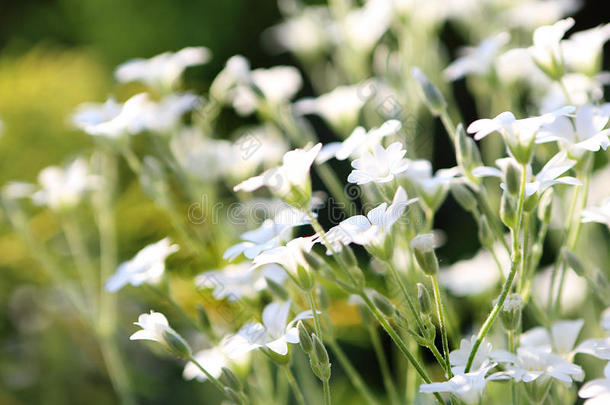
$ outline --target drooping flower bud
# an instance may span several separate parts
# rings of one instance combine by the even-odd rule
[[[424,101],[432,113],[437,116],[441,114],[447,107],[447,104],[442,94],[435,85],[431,83],[427,76],[417,67],[412,67],[412,76],[417,81],[419,89],[423,97]]]
[[[265,281],[268,288],[271,292],[271,293],[277,297],[282,301],[286,301],[290,298],[288,292],[283,286],[272,279],[267,277],[265,277]]]
[[[430,233],[418,235],[412,240],[410,245],[413,250],[416,260],[424,273],[432,276],[438,274],[438,260],[434,251],[435,243],[434,235]]]
[[[219,381],[227,387],[232,389],[238,392],[242,391],[243,387],[242,383],[239,379],[230,369],[226,367],[222,367],[222,371],[220,376]]]
[[[372,291],[371,296],[372,300],[375,305],[385,316],[390,317],[394,315],[395,311],[395,307],[387,298],[376,291]]]
[[[304,291],[308,292],[312,290],[314,283],[314,278],[312,272],[299,265],[297,268],[297,275],[296,280],[299,287]]]
[[[353,267],[357,267],[358,263],[355,255],[353,251],[350,246],[346,245],[344,245],[340,251],[339,253],[342,259],[346,266]]]
[[[240,394],[231,388],[227,387],[225,389],[225,393],[228,398],[229,398],[231,402],[237,405],[240,405],[244,404],[243,398],[239,395]]]
[[[433,308],[430,296],[428,291],[424,284],[420,283],[417,283],[418,297],[419,307],[422,313],[428,315],[432,313]]]
[[[474,194],[470,191],[469,187],[462,183],[456,182],[452,182],[450,185],[450,192],[453,197],[465,210],[470,212],[474,212],[477,206],[477,202]]]
[[[517,330],[520,324],[521,318],[521,313],[523,305],[523,301],[521,297],[517,292],[508,296],[505,300],[500,312],[500,317],[503,324],[507,331],[513,331]]]
[[[316,334],[312,334],[313,350],[318,361],[321,365],[325,365],[329,364],[329,358],[328,353],[324,345],[320,339]]]
[[[501,197],[500,212],[500,217],[502,221],[506,226],[510,228],[514,228],[516,224],[516,208],[515,203],[511,196],[506,192],[504,192]]]
[[[549,224],[551,220],[552,213],[553,197],[553,191],[550,187],[547,191],[545,191],[539,201],[537,215],[539,220],[544,223]]]
[[[303,322],[299,321],[297,325],[297,328],[299,336],[299,343],[302,350],[306,353],[311,353],[313,349],[313,343],[312,339]]]
[[[512,195],[515,196],[519,194],[521,183],[521,169],[511,158],[507,164],[505,170],[503,174],[504,179],[503,179],[506,186],[506,190]]]

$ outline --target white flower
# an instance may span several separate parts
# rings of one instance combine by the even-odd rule
[[[449,184],[453,178],[459,174],[459,169],[456,167],[445,169],[439,169],[433,176],[432,169],[432,165],[430,161],[423,159],[420,159],[409,162],[406,171],[399,176],[409,179],[410,182],[413,183],[419,194],[428,206],[435,209],[440,205],[445,198],[449,188]]]
[[[228,59],[223,69],[219,73],[213,81],[210,87],[210,97],[219,102],[227,102],[232,96],[232,91],[236,86],[244,84],[248,82],[250,77],[250,65],[248,60],[244,57],[240,55],[235,55]]]
[[[587,398],[583,405],[607,405],[610,401],[610,362],[605,366],[604,372],[605,378],[601,378],[589,381],[581,387],[578,393],[581,398]]]
[[[348,182],[355,183],[360,185],[370,183],[368,182],[383,183],[392,181],[395,176],[407,170],[408,165],[408,161],[404,158],[406,151],[400,142],[394,142],[386,148],[380,145],[375,145],[372,152],[364,152],[362,156],[352,162],[353,171],[348,176]]]
[[[610,198],[606,198],[599,207],[590,207],[586,209],[581,212],[582,222],[596,222],[607,225],[610,229]]]
[[[90,135],[112,138],[118,138],[130,134],[135,134],[144,130],[146,126],[146,119],[149,115],[151,101],[146,93],[141,93],[133,96],[120,106],[120,110],[107,101],[103,113],[98,112],[94,119],[84,120],[80,121],[81,128]]]
[[[230,361],[219,347],[214,347],[209,349],[199,351],[193,354],[193,358],[214,378],[219,378],[222,373],[222,367],[230,367]],[[190,380],[197,379],[197,381],[202,382],[206,381],[208,378],[199,368],[194,362],[190,361],[185,365],[183,372],[183,378],[186,380]]]
[[[276,194],[290,204],[300,207],[308,203],[311,195],[311,184],[309,176],[309,171],[323,144],[318,143],[309,150],[301,149],[297,149],[287,152],[283,157],[281,166],[267,170],[260,175],[250,178],[240,183],[234,187],[234,191],[245,191],[250,192],[264,186],[268,187]]]
[[[578,308],[586,298],[588,293],[588,288],[587,283],[583,278],[578,276],[571,268],[566,273],[563,289],[563,293],[561,297],[561,308]],[[548,301],[550,283],[553,270],[552,265],[535,274],[532,285],[532,296],[539,306],[544,308]]]
[[[331,228],[325,235],[326,240],[332,245],[335,250],[340,250],[343,245],[354,243],[361,245],[366,245],[373,244],[381,247],[387,235],[389,235],[393,224],[398,220],[405,210],[407,206],[417,201],[417,199],[408,199],[407,195],[404,189],[399,186],[390,205],[385,202],[374,208],[368,212],[367,216],[361,215],[352,216],[342,221],[338,225]],[[318,235],[315,241],[319,242],[323,239]]]
[[[514,357],[513,364],[506,365],[506,372],[502,373],[518,382],[521,381],[527,383],[535,381],[542,384],[546,381],[551,378],[555,379],[567,385],[571,384],[573,380],[577,381],[581,381],[584,376],[584,372],[580,366],[571,363],[559,355],[549,352],[546,348],[530,347],[525,346],[517,348],[517,355]]]
[[[190,93],[173,93],[165,96],[156,103],[150,103],[148,106],[148,111],[144,112],[146,119],[144,123],[145,129],[154,132],[166,132],[176,127],[180,121],[180,119],[185,113],[193,110],[199,106],[201,101],[198,95]]]
[[[361,157],[366,151],[371,152],[376,145],[380,145],[382,140],[386,137],[397,133],[401,127],[400,121],[392,119],[387,121],[378,128],[374,128],[367,132],[364,128],[360,126],[355,129],[348,138],[341,142],[334,142],[324,145],[315,162],[322,163],[333,157],[339,160],[351,159]]]
[[[541,127],[536,136],[536,143],[552,142],[556,141],[566,149],[570,150],[574,154],[580,155],[586,150],[595,152],[600,150],[600,148],[606,150],[610,144],[610,140],[608,136],[610,133],[610,129],[604,130],[610,116],[610,104],[605,104],[599,107],[590,104],[586,104],[578,108],[573,124],[569,118],[562,116],[556,118],[554,122]]]
[[[506,32],[502,32],[486,39],[475,47],[466,47],[461,50],[461,56],[450,64],[443,72],[446,79],[450,81],[455,81],[469,74],[486,75],[493,66],[494,60],[498,52],[510,39],[510,35]]]
[[[239,300],[242,297],[254,297],[260,291],[264,290],[267,286],[266,280],[267,278],[279,284],[283,284],[287,276],[285,272],[279,265],[271,264],[263,266],[259,269],[253,269],[248,261],[243,263],[229,265],[220,270],[213,270],[202,273],[195,277],[195,283],[199,288],[206,289],[213,289],[213,297],[218,300],[226,299],[232,302]]]
[[[555,79],[560,78],[563,74],[563,57],[561,44],[561,40],[565,34],[574,24],[574,19],[568,18],[559,21],[552,25],[546,25],[538,28],[534,31],[533,40],[533,45],[529,49],[533,59],[543,72]]]
[[[365,82],[361,84],[349,86],[338,86],[331,91],[316,98],[310,98],[299,100],[294,104],[295,112],[300,115],[309,114],[316,114],[322,117],[340,134],[348,134],[356,127],[360,111],[369,98],[374,94],[374,91],[369,91]]]
[[[610,306],[603,311],[601,318],[601,324],[603,329],[609,332],[610,332]]]
[[[576,106],[584,105],[588,103],[601,101],[603,98],[603,87],[610,82],[610,76],[606,73],[601,73],[592,77],[581,73],[568,73],[563,76],[561,84],[554,82],[545,87],[546,92],[539,102],[541,112],[544,113],[556,110],[561,107],[570,104]],[[569,100],[566,98],[565,91],[562,87],[563,84],[570,97]]]
[[[371,51],[377,42],[389,27],[392,17],[392,3],[386,0],[369,0],[360,8],[352,9],[345,17],[337,29],[345,42],[352,49],[360,52],[367,53]]]
[[[439,274],[441,284],[450,291],[454,295],[461,297],[480,294],[497,285],[500,280],[500,275],[492,255],[487,249],[482,249],[471,258],[459,261],[445,268],[441,268]],[[507,273],[510,266],[510,258],[499,242],[494,248],[504,273]]]
[[[87,128],[91,127],[110,120],[120,114],[121,110],[121,105],[113,98],[109,98],[105,103],[85,103],[81,104],[77,107],[75,112],[72,116],[72,122],[74,126],[82,130],[87,131]]]
[[[425,384],[420,385],[420,393],[426,393],[447,392],[456,396],[468,405],[480,403],[487,381],[501,379],[496,373],[486,377],[487,372],[494,366],[463,374],[456,374],[449,380],[444,382]]]
[[[595,74],[599,70],[601,58],[600,58],[604,43],[610,39],[610,23],[574,33],[566,40],[562,41],[562,45],[563,55],[566,65],[573,70],[587,74]]]
[[[123,82],[139,81],[153,87],[160,87],[165,90],[173,86],[187,67],[206,63],[211,57],[210,51],[204,47],[188,47],[174,53],[170,52],[166,52],[155,56],[149,59],[136,59],[130,60],[118,66],[115,72],[115,75],[118,81]]]
[[[511,7],[502,15],[510,26],[521,27],[529,30],[547,24],[551,24],[559,19],[572,14],[578,10],[581,6],[580,0],[549,0],[545,1],[533,0],[522,0],[517,2],[505,3]]]
[[[330,20],[330,16],[327,9],[322,7],[305,7],[299,15],[287,19],[282,23],[270,28],[265,34],[270,36],[273,43],[277,46],[279,51],[290,51],[305,57],[313,56],[318,54],[328,47],[330,41],[326,32],[326,28]]]
[[[189,357],[191,350],[186,341],[175,331],[170,327],[166,317],[162,313],[151,311],[150,314],[141,314],[135,324],[143,329],[134,333],[130,336],[130,340],[146,340],[155,341],[162,344],[171,352],[180,357]]]
[[[45,205],[54,210],[70,209],[77,205],[83,197],[86,191],[98,188],[101,184],[98,176],[90,174],[89,168],[87,162],[84,158],[77,158],[64,168],[54,166],[50,166],[42,170],[38,175],[38,179],[41,189],[31,195],[33,202],[39,205]]]
[[[309,267],[302,253],[305,251],[309,252],[314,244],[314,236],[308,237],[299,237],[288,242],[285,246],[281,246],[264,251],[255,257],[252,264],[253,268],[272,263],[280,264],[286,271],[292,275],[296,275],[298,267],[308,268]]]
[[[534,176],[532,176],[532,170],[530,165],[527,166],[525,192],[526,198],[536,193],[540,195],[548,188],[556,184],[583,185],[580,181],[574,177],[568,176],[558,177],[572,168],[576,164],[575,160],[568,159],[566,151],[561,151],[550,159],[540,171]],[[483,177],[489,176],[502,178],[503,171],[511,158],[496,159],[496,165],[502,169],[502,170],[496,168],[484,166],[473,169],[473,175]],[[501,182],[501,188],[505,189],[506,185]]]
[[[511,353],[502,350],[496,351],[492,351],[492,344],[483,340],[476,353],[471,366],[471,370],[476,372],[477,371],[487,369],[494,363],[512,361]],[[468,361],[468,359],[477,337],[473,335],[470,339],[461,339],[459,348],[450,352],[449,358],[452,368],[452,372],[455,374],[463,374]]]
[[[105,289],[111,292],[115,292],[119,290],[127,284],[138,286],[145,283],[150,284],[156,284],[160,282],[165,270],[165,261],[167,257],[179,249],[178,245],[171,244],[169,238],[165,238],[157,242],[149,245],[141,250],[130,260],[119,265],[115,274],[106,281]]]
[[[542,87],[547,89],[549,80],[547,76],[538,69],[526,48],[513,48],[497,56],[494,64],[495,70],[500,81],[508,85],[512,84],[516,81],[521,80],[525,81],[528,85],[535,89]],[[566,104],[565,102],[553,108],[555,109]]]
[[[302,312],[289,322],[287,322],[291,304],[290,300],[285,302],[274,302],[267,305],[264,309],[262,315],[262,323],[249,323],[243,326],[237,333],[226,340],[223,346],[223,350],[231,359],[240,357],[250,351],[260,348],[266,348],[281,355],[285,355],[289,352],[287,343],[295,344],[299,343],[298,329],[293,325],[300,320],[313,318],[312,310]]]

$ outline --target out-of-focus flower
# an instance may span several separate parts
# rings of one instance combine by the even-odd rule
[[[556,118],[554,122],[541,127],[536,136],[536,142],[540,143],[557,141],[562,146],[574,155],[579,156],[583,154],[585,150],[593,151],[606,150],[610,143],[609,135],[610,130],[604,130],[610,117],[610,104],[606,104],[598,107],[591,104],[587,104],[578,108],[573,124],[569,118],[562,116]]]
[[[257,267],[268,264],[275,263],[280,265],[292,276],[297,275],[299,267],[310,268],[303,255],[303,252],[309,252],[314,244],[314,236],[308,237],[301,237],[291,240],[285,245],[264,251],[254,258],[252,265],[253,267]]]
[[[471,366],[471,370],[476,371],[488,369],[490,365],[500,362],[505,362],[513,360],[511,356],[508,352],[502,350],[496,351],[492,350],[492,344],[483,340],[476,353]],[[468,339],[461,339],[459,349],[450,352],[449,358],[452,368],[451,367],[453,374],[463,374],[470,354],[477,339],[475,335]]]
[[[87,132],[87,128],[106,122],[114,118],[121,113],[121,105],[112,97],[103,103],[85,103],[81,104],[77,107],[75,112],[71,117],[73,125],[78,128]]]
[[[150,314],[141,314],[135,324],[143,329],[130,335],[130,340],[146,340],[155,341],[163,345],[171,352],[177,356],[183,358],[187,358],[191,355],[191,350],[187,342],[175,331],[170,327],[166,317],[162,313],[151,311]]]
[[[305,58],[313,57],[319,54],[327,48],[331,42],[327,32],[327,28],[330,22],[330,16],[326,7],[305,7],[300,14],[286,20],[282,23],[272,27],[265,33],[276,47],[278,51],[289,51]]]
[[[603,311],[601,318],[601,325],[603,329],[609,332],[610,332],[610,306]]]
[[[165,90],[170,89],[180,77],[185,69],[190,66],[203,64],[209,61],[211,57],[211,52],[206,47],[188,47],[176,52],[166,52],[155,56],[149,59],[136,59],[130,60],[118,66],[115,72],[115,76],[118,81],[123,82],[140,81],[152,87],[156,87]]]
[[[311,310],[301,312],[295,318],[288,322],[288,316],[290,311],[291,301],[284,302],[272,302],[265,307],[262,314],[262,323],[249,323],[243,326],[237,333],[226,340],[223,346],[223,350],[231,359],[240,357],[250,351],[260,348],[266,348],[282,356],[288,354],[288,347],[287,343],[298,344],[299,340],[298,330],[294,325],[300,320],[313,318],[313,314]]]
[[[564,75],[562,79],[562,83],[553,82],[546,88],[546,92],[540,99],[539,103],[541,112],[545,113],[554,111],[568,104],[576,106],[581,106],[593,102],[593,103],[600,102],[603,98],[603,86],[610,83],[610,75],[606,71],[594,76],[590,76],[580,73],[569,73]],[[566,90],[569,95],[569,101],[566,97]],[[565,89],[562,88],[562,84]]]
[[[250,178],[240,183],[234,187],[234,191],[245,191],[250,192],[264,186],[268,187],[275,194],[286,202],[298,208],[308,207],[311,196],[311,183],[309,175],[309,171],[323,144],[318,143],[308,150],[302,149],[297,149],[287,152],[283,157],[281,166],[267,170],[260,175]]]
[[[250,65],[248,60],[244,57],[240,55],[235,55],[228,59],[223,70],[219,73],[213,81],[210,87],[210,96],[215,100],[219,102],[225,102],[229,100],[232,90],[238,85],[247,83],[249,81],[250,71]]]
[[[570,362],[559,355],[549,352],[547,349],[535,347],[524,347],[517,348],[517,353],[512,363],[506,365],[506,370],[503,374],[513,379],[518,382],[522,381],[526,383],[535,382],[542,384],[553,378],[569,386],[574,381],[583,381],[584,373],[581,367]]]
[[[543,1],[535,0],[525,0],[509,4],[513,5],[502,15],[507,23],[511,26],[521,27],[527,29],[533,29],[540,26],[550,24],[578,10],[581,6],[581,0],[547,0]]]
[[[127,284],[138,286],[144,284],[156,284],[160,282],[165,270],[165,261],[168,256],[180,249],[177,244],[171,244],[169,238],[165,238],[157,242],[149,245],[140,250],[131,260],[122,263],[117,269],[116,273],[107,280],[105,285],[105,289],[111,292],[115,292],[119,290]]]
[[[223,352],[220,347],[215,347],[208,349],[199,351],[193,354],[193,358],[214,378],[219,378],[222,373],[222,367],[230,367],[230,361]],[[208,378],[199,368],[194,362],[190,361],[185,366],[183,372],[183,378],[186,380],[191,380],[195,379],[200,382],[205,382]]]
[[[345,17],[334,30],[337,35],[336,40],[342,44],[344,43],[352,49],[358,52],[365,53],[370,52],[381,37],[385,33],[389,26],[392,18],[392,3],[386,0],[367,0],[363,7],[354,9],[348,12]]]
[[[606,198],[599,207],[591,207],[581,212],[582,222],[596,222],[607,225],[610,229],[610,198]]]
[[[604,369],[605,378],[593,379],[582,386],[578,393],[581,398],[587,399],[584,403],[584,405],[605,405],[610,403],[610,363],[608,363]]]
[[[409,162],[406,171],[399,176],[406,178],[413,184],[428,207],[435,209],[443,202],[448,192],[449,184],[453,178],[459,174],[459,169],[456,167],[445,169],[439,169],[433,176],[432,169],[432,165],[430,161],[423,159],[419,159]]]
[[[193,178],[211,181],[217,180],[225,175],[230,169],[230,164],[234,158],[234,153],[233,146],[229,141],[207,138],[198,130],[194,128],[185,128],[170,140],[170,149],[177,162],[184,171]]]
[[[175,128],[184,114],[195,109],[200,105],[201,101],[197,95],[190,93],[174,93],[165,96],[156,103],[149,104],[144,125],[146,130],[163,133]]]
[[[381,248],[386,238],[390,233],[392,227],[404,212],[407,206],[417,201],[417,197],[409,200],[404,189],[399,186],[390,205],[385,202],[374,208],[367,213],[367,216],[361,215],[352,216],[342,221],[327,232],[325,236],[326,240],[332,245],[335,250],[340,250],[343,245],[354,243],[361,245],[375,245]],[[316,241],[322,241],[321,236],[318,236]]]
[[[266,265],[256,269],[252,269],[250,262],[243,262],[241,263],[229,265],[220,270],[215,270],[207,271],[196,276],[195,283],[199,288],[213,290],[213,297],[218,300],[225,299],[232,302],[236,301],[242,297],[254,297],[259,292],[265,289],[267,286],[265,279],[270,279],[279,284],[283,284],[287,276],[284,270],[278,265],[272,264]]]
[[[480,403],[483,394],[486,386],[487,381],[502,379],[495,374],[486,377],[486,375],[493,366],[464,374],[457,374],[447,381],[420,385],[420,393],[440,393],[440,392],[453,394],[466,404],[471,405]]]
[[[322,95],[316,98],[310,98],[299,100],[294,104],[295,112],[300,115],[309,114],[316,114],[321,116],[334,129],[340,134],[349,134],[357,125],[360,111],[369,98],[372,96],[373,92],[364,90],[368,87],[364,84],[349,86],[338,86],[330,92]]]
[[[576,308],[583,302],[586,297],[588,288],[585,280],[577,275],[573,270],[569,269],[566,273],[565,280],[561,297],[561,308]],[[535,275],[532,284],[532,296],[539,306],[545,307],[548,300],[550,283],[553,270],[550,266]]]
[[[533,45],[529,49],[531,55],[534,61],[541,70],[551,78],[558,81],[563,76],[564,70],[564,59],[562,49],[561,40],[565,34],[574,24],[574,19],[568,18],[559,21],[552,25],[546,25],[538,28],[534,31],[533,40]]]
[[[464,48],[460,51],[461,56],[450,64],[443,72],[446,79],[450,81],[455,81],[469,74],[482,75],[486,75],[493,66],[493,62],[499,51],[510,39],[510,34],[503,32],[486,39],[477,46]]]
[[[368,151],[364,152],[361,157],[351,162],[354,169],[348,176],[348,182],[355,183],[360,185],[374,182],[378,184],[392,181],[397,175],[407,170],[409,162],[404,158],[406,151],[400,142],[394,142],[386,148],[378,144],[374,146],[372,153]]]
[[[146,126],[146,119],[149,113],[149,108],[151,101],[146,93],[140,93],[130,98],[118,108],[110,101],[106,102],[103,107],[93,114],[91,110],[84,117],[81,115],[77,125],[90,135],[112,138],[120,138],[130,134],[135,134],[144,130]]]
[[[260,107],[261,95],[266,103],[272,107],[280,105],[290,100],[300,89],[302,85],[302,79],[298,70],[291,66],[278,66],[266,69],[256,69],[250,72],[249,81],[235,87],[229,94],[233,106],[240,115],[248,115],[252,113]],[[252,86],[256,86],[254,90]]]
[[[500,275],[492,255],[488,250],[482,249],[471,258],[459,261],[446,268],[441,268],[439,275],[441,284],[455,295],[460,297],[479,294],[484,292],[497,285],[500,279]],[[503,271],[506,273],[510,265],[510,257],[499,243],[494,248]]]
[[[48,206],[52,210],[58,211],[72,208],[79,203],[87,191],[98,188],[101,184],[101,179],[97,176],[90,173],[87,161],[83,158],[77,158],[64,168],[53,166],[48,167],[42,170],[37,177],[41,188],[30,196],[35,204]]]
[[[392,119],[387,121],[378,128],[373,128],[367,132],[364,128],[359,126],[353,131],[349,137],[342,142],[335,142],[324,145],[315,162],[322,163],[333,157],[339,160],[351,159],[360,157],[366,152],[372,152],[375,146],[381,144],[382,139],[388,136],[396,134],[400,130],[401,126],[400,121]]]
[[[610,38],[610,23],[574,33],[566,40],[562,41],[562,45],[563,55],[566,66],[575,71],[589,75],[593,75],[599,72],[601,65],[601,53],[604,45]]]

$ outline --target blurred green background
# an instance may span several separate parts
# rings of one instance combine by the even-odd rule
[[[214,57],[208,65],[188,69],[186,79],[192,87],[205,89],[229,56],[239,53],[245,55],[255,67],[294,63],[289,55],[268,55],[261,43],[261,32],[281,19],[274,0],[5,0],[0,3],[0,118],[5,125],[0,140],[0,186],[11,180],[35,181],[37,173],[45,166],[59,163],[92,145],[86,135],[69,127],[67,119],[77,104],[88,101],[104,101],[108,95],[125,92],[112,81],[112,71],[117,64],[135,57],[149,57],[165,51],[201,45],[211,48]],[[2,220],[0,227],[0,404],[110,404],[116,401],[94,342],[77,319],[62,316],[62,304],[23,245],[8,229]],[[129,347],[130,363],[141,403],[152,404],[206,403],[204,398],[215,393],[205,385],[181,380],[182,363],[170,360],[159,350],[159,356],[151,355],[148,347],[131,344],[126,340],[132,330],[124,330],[125,347]],[[125,177],[122,186],[125,195],[119,203],[120,217],[130,219],[119,223],[120,257],[125,260],[146,242],[160,238],[167,228],[165,217],[144,197],[124,166],[121,172]],[[455,203],[449,200],[439,214],[437,226],[460,234],[446,255],[454,258],[477,249],[476,231],[468,215],[460,212]],[[606,1],[587,2],[575,17],[578,30],[594,26],[607,20]],[[466,122],[477,116],[472,100],[462,80],[454,89]],[[42,237],[51,239],[57,226],[50,217],[42,214],[33,218],[32,225]],[[463,42],[448,25],[442,33],[452,55]],[[441,155],[434,165],[443,168],[452,164],[452,157]],[[373,359],[370,353],[361,353],[356,362],[362,366]],[[125,313],[138,313],[126,302]],[[445,139],[438,126],[436,137]],[[607,52],[604,67],[609,67]]]

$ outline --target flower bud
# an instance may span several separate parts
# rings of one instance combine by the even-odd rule
[[[231,402],[237,405],[241,405],[245,403],[240,395],[238,395],[240,394],[231,388],[227,387],[225,389],[225,393]]]
[[[576,274],[582,277],[585,277],[587,272],[584,264],[576,254],[571,251],[566,247],[562,248],[562,253],[567,264]]]
[[[329,365],[329,358],[328,353],[324,345],[320,339],[314,334],[312,334],[313,350],[318,361],[322,365]]]
[[[187,342],[179,335],[174,331],[169,328],[162,332],[163,342],[168,350],[175,355],[180,358],[189,358],[191,355],[191,350]]]
[[[314,278],[312,272],[306,269],[303,266],[299,265],[297,267],[297,275],[296,280],[299,287],[303,290],[308,292],[312,290],[314,283]]]
[[[457,136],[456,147],[456,155],[459,166],[463,169],[464,173],[468,178],[471,181],[476,184],[480,184],[481,178],[472,175],[472,170],[483,165],[479,149],[474,140],[466,134],[463,126],[460,122],[457,127],[456,132]]]
[[[500,212],[500,217],[503,223],[509,228],[514,229],[516,222],[516,209],[514,201],[510,195],[506,192],[504,192],[501,197]]]
[[[478,236],[480,241],[483,246],[488,248],[492,248],[494,244],[495,238],[494,232],[492,230],[488,220],[486,216],[482,215],[479,220]]]
[[[456,182],[452,182],[450,185],[450,191],[453,197],[465,210],[470,212],[474,212],[477,206],[477,202],[474,194],[470,191],[469,187],[462,183]]]
[[[329,306],[330,308],[331,301],[326,289],[321,285],[319,283],[317,293],[319,305],[320,309],[325,310],[323,311],[328,310]]]
[[[500,312],[500,317],[503,324],[507,331],[513,331],[517,330],[520,324],[521,318],[521,313],[523,305],[523,301],[521,297],[517,292],[508,296],[505,300]]]
[[[517,135],[512,137],[503,137],[512,155],[518,163],[525,165],[530,163],[533,155],[535,143],[535,137],[529,137],[526,139],[520,139]]]
[[[521,168],[511,159],[510,161],[509,159],[503,174],[503,179],[506,186],[506,191],[512,195],[515,196],[519,194],[521,183]]]
[[[318,271],[325,270],[332,273],[332,270],[325,260],[320,257],[316,252],[303,250],[302,253],[305,260],[311,269]]]
[[[271,293],[283,301],[287,301],[289,298],[289,294],[287,290],[280,284],[270,278],[266,277],[265,278],[266,284]]]
[[[242,391],[243,387],[242,383],[234,373],[230,369],[226,367],[222,367],[222,371],[220,376],[219,381],[227,387],[232,389],[237,392]]]
[[[544,223],[549,224],[551,220],[552,212],[553,196],[553,192],[550,187],[542,196],[539,202],[537,214],[539,220]]]
[[[371,291],[371,297],[373,302],[378,309],[387,317],[392,317],[395,312],[395,307],[387,298],[376,291]]]
[[[339,252],[339,254],[342,260],[345,264],[346,266],[353,267],[357,267],[358,263],[355,255],[351,247],[345,244]]]
[[[430,233],[418,235],[412,240],[410,245],[413,250],[416,260],[423,272],[429,275],[436,275],[438,272],[438,261],[434,249],[434,235]]]
[[[419,89],[424,99],[424,101],[434,116],[435,115],[439,115],[447,108],[447,104],[443,96],[436,86],[432,84],[425,74],[417,67],[413,67],[412,72],[413,78],[417,81]]]
[[[432,313],[433,308],[430,297],[429,293],[423,283],[417,283],[418,297],[419,306],[422,313],[428,315]]]
[[[312,339],[303,322],[299,320],[297,327],[299,338],[299,343],[302,350],[306,353],[311,353],[313,349],[313,343]]]

